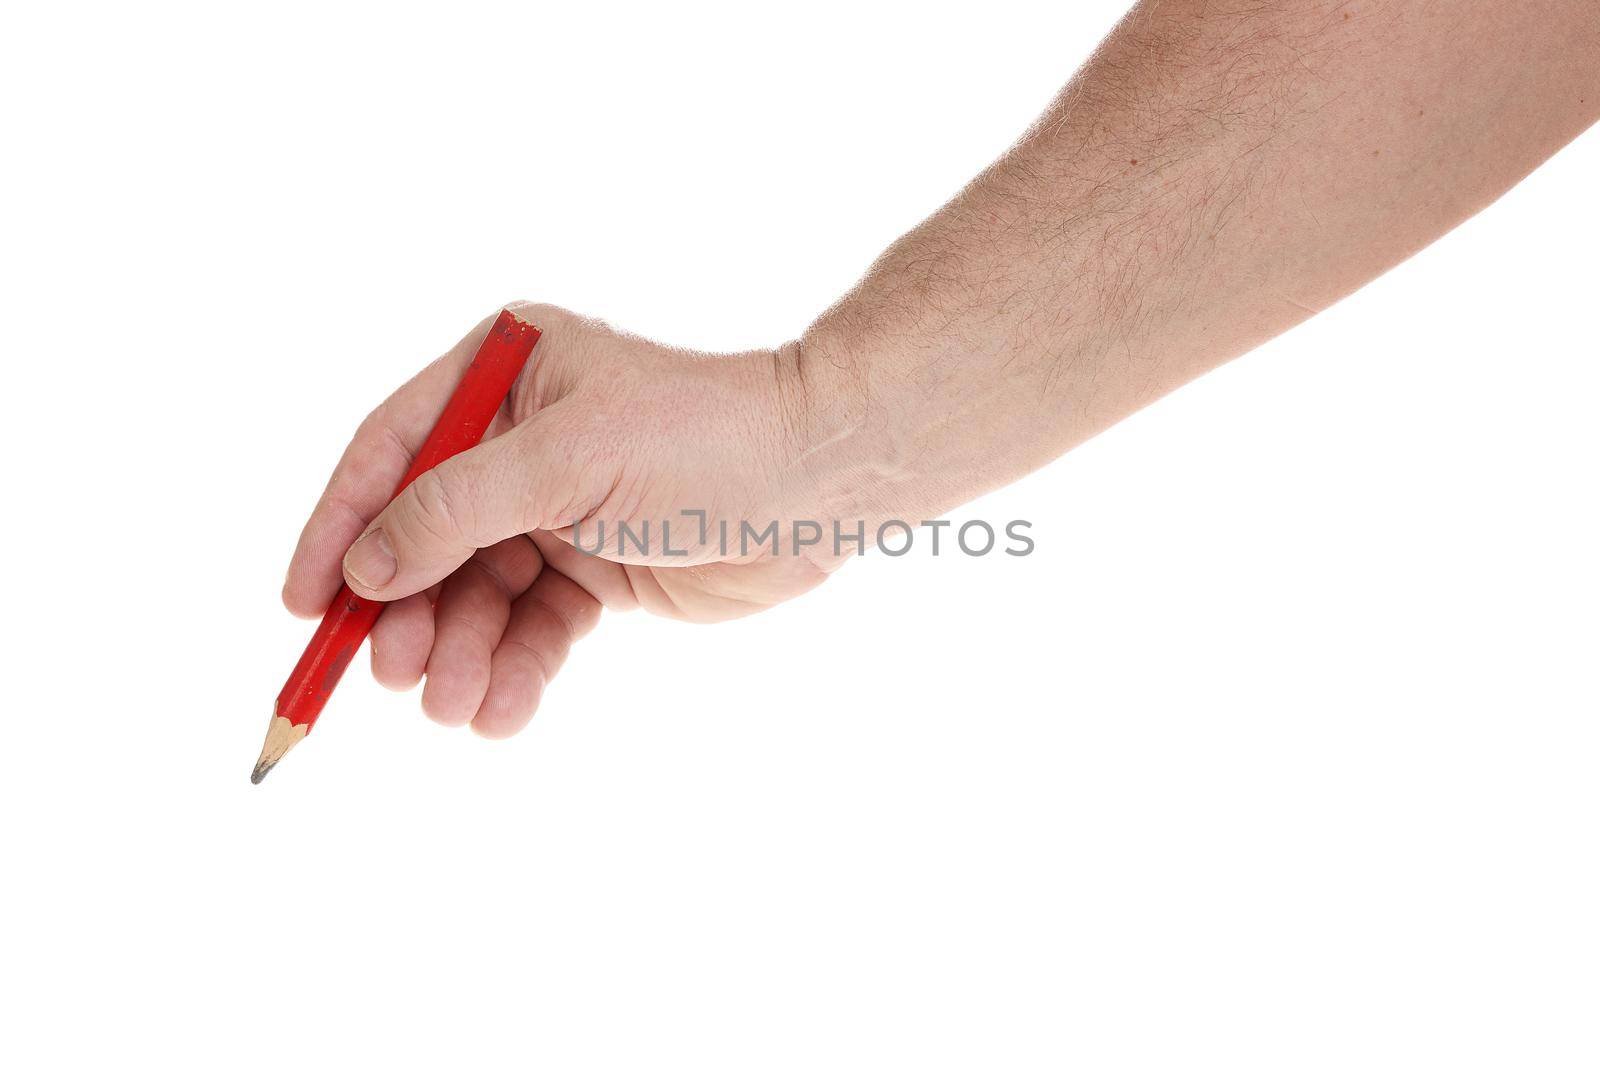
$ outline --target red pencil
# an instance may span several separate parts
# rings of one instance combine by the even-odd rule
[[[277,698],[263,749],[250,779],[258,784],[283,756],[308,733],[354,655],[369,634],[385,605],[359,596],[343,584]],[[500,313],[412,464],[395,490],[396,496],[421,474],[480,442],[539,339],[540,329],[507,308]]]

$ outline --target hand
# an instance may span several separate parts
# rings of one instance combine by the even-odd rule
[[[427,472],[390,504],[391,494],[489,328],[491,317],[379,406],[360,426],[303,531],[282,594],[289,610],[304,617],[320,616],[343,578],[362,596],[391,603],[372,632],[372,673],[389,688],[408,689],[427,676],[421,704],[432,720],[504,738],[524,727],[573,642],[595,628],[602,611],[636,608],[690,621],[717,621],[756,612],[816,586],[842,557],[762,547],[741,556],[736,532],[742,520],[759,529],[772,519],[808,518],[806,444],[812,410],[798,346],[716,356],[668,348],[550,306],[519,305],[517,311],[542,328],[542,338],[482,444]],[[617,537],[619,521],[650,534],[649,554]],[[715,532],[723,522],[736,533],[725,553]],[[662,523],[669,523],[674,554],[663,555]],[[700,544],[698,519],[684,512],[703,512],[710,535]]]
[[[380,407],[359,431],[302,536],[284,594],[292,611],[314,616],[335,593],[341,568],[358,593],[393,602],[373,634],[374,673],[386,684],[409,687],[426,671],[423,706],[433,718],[502,737],[523,726],[572,641],[594,626],[602,604],[706,621],[746,614],[808,590],[843,559],[834,543],[745,554],[714,536],[668,559],[661,526],[701,512],[711,530],[770,522],[917,523],[1025,475],[1179,385],[1285,330],[1399,262],[1494,198],[1600,116],[1593,0],[1560,0],[1535,19],[1513,19],[1493,0],[1352,10],[1346,4],[1256,5],[1221,13],[1204,4],[1143,2],[1123,21],[1024,139],[895,246],[794,345],[721,357],[669,349],[548,307],[527,309],[545,334],[485,443],[426,474],[389,507],[384,503],[438,414],[488,323]],[[617,522],[654,526],[653,552],[627,552]],[[598,557],[575,528],[609,526]]]

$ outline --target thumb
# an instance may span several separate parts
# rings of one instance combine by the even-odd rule
[[[532,515],[531,498],[535,480],[528,458],[529,428],[526,424],[468,450],[421,474],[378,515],[343,557],[344,578],[357,594],[376,601],[394,601],[432,586],[460,567],[475,551],[531,529],[525,522]]]

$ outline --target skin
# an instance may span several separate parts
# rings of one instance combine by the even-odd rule
[[[1479,211],[1600,117],[1600,5],[1591,0],[1242,3],[1152,0],[1137,4],[1021,140],[934,216],[889,248],[859,283],[794,342],[776,348],[717,355],[669,348],[551,306],[520,305],[545,335],[484,444],[442,465],[384,506],[491,320],[391,396],[361,426],[306,526],[290,568],[283,599],[296,615],[319,616],[344,577],[362,595],[392,602],[372,635],[373,674],[388,687],[409,688],[426,676],[422,707],[434,720],[502,738],[525,726],[573,642],[595,628],[604,607],[710,622],[758,611],[811,589],[848,558],[829,543],[780,552],[722,553],[715,537],[675,558],[606,540],[597,556],[573,548],[574,522],[592,551],[598,522],[660,525],[696,508],[713,524],[795,519],[920,522],[1025,475],[1153,400],[1317,313]]]

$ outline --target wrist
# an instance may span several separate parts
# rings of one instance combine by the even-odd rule
[[[921,312],[858,292],[818,319],[793,348],[796,379],[805,383],[799,469],[821,518],[852,524],[861,519],[871,525],[897,519],[913,525],[951,510],[1043,466],[1085,436],[1089,423],[1078,369],[1093,374],[1103,347],[1090,332],[1067,332],[1046,340],[993,323],[954,317],[932,306]]]
[[[913,522],[934,515],[924,487],[926,458],[917,451],[923,428],[938,419],[901,377],[901,363],[890,340],[865,329],[849,329],[836,311],[822,318],[798,340],[778,351],[794,400],[793,474],[800,506],[808,517],[849,527],[860,521],[871,525],[895,518]]]

